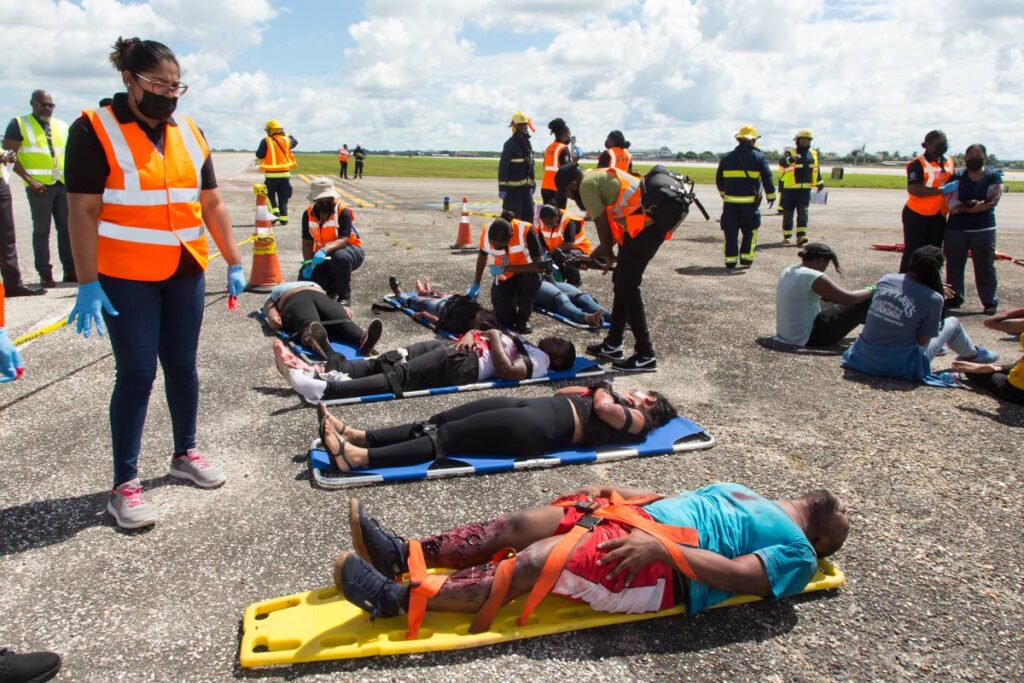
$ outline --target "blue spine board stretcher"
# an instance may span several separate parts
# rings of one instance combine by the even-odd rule
[[[677,417],[651,432],[643,442],[622,446],[606,446],[599,449],[578,446],[543,455],[523,457],[496,455],[450,456],[441,461],[433,460],[413,465],[381,468],[365,468],[349,472],[342,472],[336,469],[326,451],[321,448],[319,438],[313,441],[309,450],[310,466],[315,482],[323,489],[340,489],[371,484],[400,482],[481,474],[501,473],[522,470],[547,468],[565,465],[586,464],[660,455],[707,449],[715,446],[715,439],[699,425],[683,417]]]
[[[417,312],[412,309],[404,306],[400,300],[394,297],[385,297],[384,301],[397,309],[416,322],[434,332],[441,337],[454,340],[459,338],[459,335],[443,330],[438,329],[434,324],[422,319],[414,317]]]
[[[610,329],[610,322],[603,320],[599,326],[590,326],[582,323],[578,323],[571,320],[562,315],[549,310],[543,307],[535,305],[533,310],[540,314],[547,316],[572,327],[579,329],[589,330],[606,329]]]
[[[308,361],[325,360],[320,358],[316,352],[303,346],[286,333],[280,330],[273,330],[269,325],[261,309],[259,313],[259,319],[271,329],[281,340],[290,345],[294,352],[302,356]],[[358,349],[354,346],[334,341],[331,341],[331,345],[334,350],[349,360],[360,359],[364,357],[358,354]]]

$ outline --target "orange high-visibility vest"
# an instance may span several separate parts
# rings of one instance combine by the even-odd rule
[[[480,249],[493,257],[493,264],[501,266],[518,265],[525,265],[532,262],[532,258],[526,243],[528,234],[533,228],[532,223],[515,219],[512,222],[512,235],[505,249],[499,250],[492,247],[487,235],[488,230],[484,229],[481,233]],[[516,275],[516,273],[504,272],[497,276],[497,281],[502,282]]]
[[[555,175],[560,167],[559,160],[563,151],[568,146],[555,140],[545,149],[544,156],[544,172],[541,187],[548,190],[557,191],[557,187],[555,183]]]
[[[951,179],[955,169],[955,165],[952,157],[947,157],[944,164],[929,161],[923,154],[907,164],[908,168],[915,161],[920,161],[924,173],[923,186],[933,188],[940,188]],[[938,214],[947,215],[949,210],[944,195],[940,194],[926,197],[917,197],[909,194],[906,206],[920,215],[929,216]]]
[[[607,149],[609,156],[609,167],[618,169],[628,172],[632,159],[631,153],[627,149],[620,147],[612,147]]]
[[[0,284],[0,330],[5,326],[5,316],[4,312],[5,302],[5,290],[1,281]]]
[[[321,249],[327,244],[338,239],[339,218],[341,211],[348,210],[348,207],[340,202],[336,202],[334,212],[330,218],[322,222],[316,218],[312,204],[307,210],[307,215],[309,231],[313,241],[315,249]],[[349,246],[361,247],[362,243],[358,232],[353,224],[349,238]]]
[[[555,226],[549,229],[542,221],[538,225],[539,233],[549,251],[560,247],[564,241],[564,235],[569,223],[574,222],[579,223],[573,245],[573,249],[577,249],[588,255],[592,252],[592,246],[583,229],[584,219],[561,210],[561,221]]]
[[[288,136],[279,133],[265,138],[267,152],[259,164],[259,170],[270,173],[288,171],[295,168],[298,164],[291,150],[291,142]]]
[[[339,150],[338,157],[339,162],[347,162],[350,154],[349,150],[343,148]]]
[[[182,246],[188,249],[205,270],[207,263],[207,245],[200,201],[202,167],[210,152],[207,143],[194,122],[187,117],[178,116],[178,125],[166,125],[163,155],[158,151],[136,122],[118,123],[111,106],[83,113],[90,122],[104,150],[110,171],[106,179],[98,225],[97,258],[98,273],[113,277],[141,281],[159,281],[169,278],[178,267]]]
[[[633,174],[628,173],[614,167],[601,168],[597,171],[614,174],[620,182],[620,190],[617,198],[614,203],[606,206],[606,215],[613,238],[619,245],[623,245],[624,235],[627,231],[631,237],[635,237],[651,222],[643,212],[641,201],[640,178]],[[665,240],[671,239],[672,232],[665,235]]]

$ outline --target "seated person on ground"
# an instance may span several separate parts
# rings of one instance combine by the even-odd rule
[[[953,296],[951,288],[942,282],[943,254],[939,248],[927,244],[910,254],[907,274],[887,274],[877,283],[863,329],[854,343],[844,354],[843,366],[874,375],[904,379],[942,386],[955,386],[959,379],[951,373],[932,374],[930,363],[947,344],[958,355],[956,359],[979,363],[993,363],[999,356],[979,346],[975,346],[955,316],[942,320],[943,300]]]
[[[805,245],[798,254],[802,263],[787,267],[780,275],[776,291],[776,329],[775,340],[800,347],[826,347],[835,345],[857,326],[864,323],[874,290],[874,286],[854,291],[847,291],[833,282],[825,273],[830,262],[838,273],[842,272],[836,255],[830,247],[822,243],[813,242]],[[823,308],[822,299],[827,303]]]
[[[518,338],[493,329],[488,331],[470,330],[457,341],[432,339],[361,360],[348,360],[339,354],[329,353],[323,366],[309,366],[289,352],[284,345],[274,344],[276,364],[289,366],[288,378],[294,390],[309,401],[334,400],[386,393],[393,393],[399,396],[406,392],[440,387],[466,385],[493,379],[520,380],[544,377],[551,371],[562,371],[573,367],[576,357],[575,348],[569,340],[553,337],[542,338],[536,347],[527,344]]]
[[[998,366],[990,363],[981,363],[957,360],[952,363],[953,369],[964,373],[969,382],[986,390],[1004,400],[1018,404],[1024,404],[1024,355],[1013,365]],[[1024,307],[1001,315],[993,316],[985,320],[986,327],[1014,335],[1019,335],[1022,351],[1024,351]]]
[[[323,446],[339,469],[345,471],[356,468],[410,465],[448,456],[492,454],[497,455],[534,456],[561,450],[577,444],[595,447],[607,444],[624,444],[642,441],[648,432],[666,423],[678,414],[666,397],[656,392],[633,391],[619,397],[606,381],[593,388],[568,387],[557,390],[553,396],[538,398],[488,397],[431,416],[428,421],[375,430],[358,430],[331,416],[325,408],[320,409],[320,430]]]
[[[535,306],[541,306],[549,312],[558,314],[577,324],[599,327],[604,322],[610,320],[610,312],[598,303],[593,297],[567,282],[556,282],[548,276],[543,279],[535,300]]]
[[[330,351],[330,340],[356,347],[360,356],[369,354],[381,336],[382,324],[379,319],[373,319],[366,332],[351,319],[351,309],[340,304],[326,294],[320,286],[312,282],[298,281],[279,284],[272,289],[263,306],[263,312],[269,326],[273,329],[299,338],[300,344],[319,353],[318,347]],[[320,323],[315,328],[311,323]]]
[[[549,254],[556,263],[565,282],[577,286],[581,285],[580,269],[567,258],[557,258],[561,256],[589,256],[592,250],[592,246],[584,230],[584,219],[578,216],[574,216],[548,203],[540,208],[538,232]]]
[[[354,214],[351,209],[342,203],[331,179],[324,177],[313,178],[307,198],[312,203],[303,214],[301,230],[303,260],[310,262],[308,269],[303,267],[303,279],[308,279],[320,284],[329,295],[347,304],[351,298],[351,274],[362,265],[365,255],[359,233],[353,225]]]
[[[461,336],[472,329],[484,330],[500,328],[496,315],[480,306],[473,298],[459,294],[447,295],[435,290],[429,279],[423,283],[419,280],[415,281],[416,293],[403,291],[396,277],[390,276],[389,284],[394,296],[404,306],[414,311],[414,318],[428,322],[437,330]]]
[[[409,541],[383,529],[356,498],[350,499],[350,522],[354,551],[339,552],[334,561],[334,582],[349,601],[376,616],[389,617],[409,612],[411,585],[398,582],[409,566],[410,545],[426,566],[456,570],[426,602],[426,612],[477,612],[484,606],[496,581],[496,554],[504,548],[514,548],[516,557],[504,604],[531,591],[536,584],[552,585],[550,593],[586,603],[601,612],[636,613],[662,611],[684,602],[691,617],[740,593],[775,600],[799,594],[815,576],[818,558],[830,556],[844,544],[849,528],[845,505],[829,490],[814,490],[797,499],[770,500],[736,483],[718,483],[668,498],[647,491],[598,485],[584,488],[542,507],[516,511],[490,521],[458,527],[431,537]],[[570,551],[564,566],[542,571],[549,555],[565,534],[578,525],[586,527],[593,518],[587,504],[593,500],[612,516],[591,527]],[[613,497],[618,509],[605,509]]]

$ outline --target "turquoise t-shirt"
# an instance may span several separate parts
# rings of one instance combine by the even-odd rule
[[[752,553],[759,556],[766,570],[773,597],[777,599],[800,593],[814,576],[817,565],[816,553],[800,528],[781,507],[747,488],[736,483],[716,483],[698,490],[663,499],[643,507],[656,521],[674,526],[695,528],[699,532],[700,548],[720,554],[730,559]],[[688,613],[692,615],[730,598],[733,594],[716,590],[690,580]]]

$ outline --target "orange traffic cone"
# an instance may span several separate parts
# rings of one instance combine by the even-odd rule
[[[252,265],[247,289],[256,291],[269,289],[283,282],[283,278],[278,259],[275,239],[272,227],[273,219],[268,206],[266,185],[256,184],[253,188],[256,196],[254,245]]]
[[[458,250],[475,249],[475,244],[473,240],[471,227],[469,218],[468,199],[464,196],[462,199],[462,203],[459,227],[455,244],[450,248]]]

